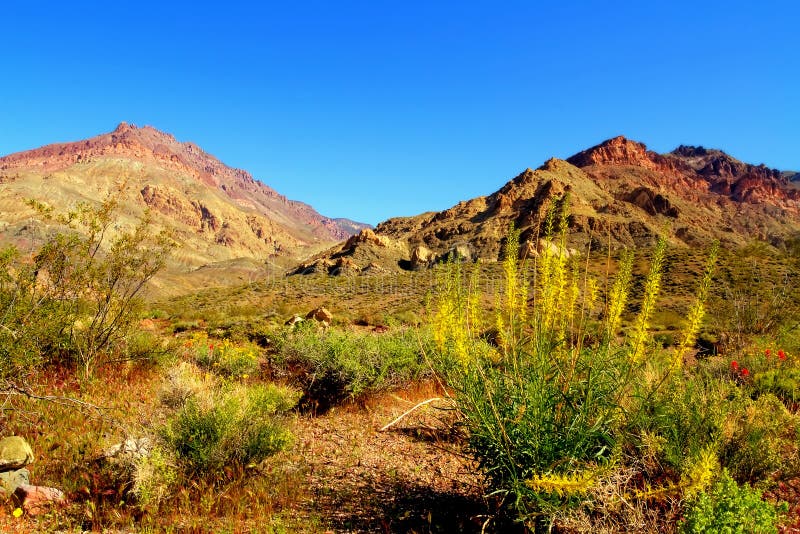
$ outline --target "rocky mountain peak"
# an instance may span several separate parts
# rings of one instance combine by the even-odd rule
[[[118,125],[113,131],[112,133],[118,134],[126,132],[137,128],[136,127],[135,125],[129,125],[127,122],[123,121],[118,124]]]
[[[646,146],[642,143],[630,140],[622,136],[617,136],[579,153],[567,159],[569,163],[577,167],[586,167],[595,165],[636,166],[654,169],[658,167],[657,154],[648,151]]]

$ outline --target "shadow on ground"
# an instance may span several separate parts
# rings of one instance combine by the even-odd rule
[[[335,512],[326,515],[327,527],[337,532],[359,533],[364,532],[399,533],[477,533],[484,532],[525,533],[526,529],[508,520],[493,516],[491,503],[476,495],[466,495],[462,492],[444,492],[398,480],[395,484],[368,483],[353,492],[343,488],[318,491],[316,505]]]

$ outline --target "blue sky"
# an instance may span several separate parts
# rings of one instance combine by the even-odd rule
[[[43,2],[7,0],[3,3],[0,41],[0,155],[55,142],[77,140],[112,130],[120,121],[153,126],[199,145],[228,164],[245,169],[286,196],[310,203],[323,214],[376,223],[389,217],[447,208],[458,201],[492,192],[527,167],[537,167],[551,156],[564,157],[619,134],[644,142],[655,151],[666,152],[683,143],[720,148],[745,161],[800,171],[800,9],[794,1],[734,2],[497,2],[369,1],[219,2]]]

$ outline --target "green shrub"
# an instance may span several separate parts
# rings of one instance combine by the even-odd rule
[[[34,265],[22,261],[18,250],[12,246],[0,250],[0,330],[0,380],[15,375],[23,375],[43,362],[47,357],[57,353],[61,349],[69,346],[69,339],[65,331],[66,323],[61,321],[60,304],[39,294],[36,287],[36,269]]]
[[[284,448],[290,441],[291,436],[285,426],[284,415],[296,404],[298,397],[296,391],[273,385],[224,385],[219,388],[202,391],[188,397],[176,414],[171,417],[162,433],[163,439],[175,453],[178,460],[186,471],[197,474],[213,472],[229,466],[243,466],[260,461]]]
[[[786,403],[797,403],[800,399],[800,369],[792,367],[780,368],[770,369],[764,372],[753,374],[753,385],[759,393],[772,393]]]
[[[135,330],[130,333],[123,347],[121,347],[120,360],[132,362],[140,362],[157,365],[169,365],[175,361],[177,349],[177,343],[173,340],[167,340],[151,332],[143,330]]]
[[[424,360],[424,351],[430,347],[429,335],[423,330],[397,328],[383,334],[363,333],[354,333],[336,329],[321,330],[308,321],[286,331],[277,340],[277,351],[273,364],[284,370],[292,369],[302,386],[304,393],[303,404],[308,408],[323,411],[348,398],[355,398],[363,394],[387,389],[427,376],[430,371]]]
[[[652,253],[650,270],[643,283],[639,312],[622,340],[617,335],[632,283],[633,254],[624,254],[614,283],[610,285],[605,306],[598,306],[599,288],[605,285],[589,277],[565,247],[567,219],[563,212],[559,220],[546,222],[545,237],[558,222],[561,239],[551,252],[540,253],[532,270],[519,261],[519,233],[513,230],[506,241],[503,265],[504,282],[494,321],[496,347],[488,347],[478,336],[487,330],[475,281],[478,271],[466,276],[458,263],[444,267],[433,308],[433,328],[439,372],[455,392],[455,400],[469,434],[469,449],[490,478],[492,492],[505,498],[522,520],[545,521],[562,511],[586,502],[599,479],[641,442],[640,435],[650,435],[650,442],[664,445],[659,454],[670,449],[680,472],[660,473],[662,488],[620,488],[620,494],[646,495],[702,491],[717,463],[711,446],[718,440],[723,415],[703,404],[707,391],[702,384],[687,384],[681,379],[684,356],[692,349],[701,325],[716,252],[713,248],[695,300],[689,309],[687,325],[671,351],[654,351],[650,325],[663,274],[665,243],[662,239]],[[680,400],[680,409],[669,412],[666,406]],[[701,432],[695,439],[681,435],[686,432]],[[679,461],[682,452],[693,456]]]
[[[237,343],[254,343],[261,347],[269,347],[272,343],[273,333],[268,323],[261,317],[256,319],[244,319],[228,322],[218,328],[222,331],[222,337]]]
[[[750,534],[766,534],[778,532],[777,525],[780,513],[786,511],[786,503],[776,506],[762,500],[761,492],[746,485],[739,486],[725,470],[721,477],[708,492],[702,492],[689,503],[684,520],[680,525],[680,531],[684,533],[697,533],[720,532]]]
[[[722,463],[737,481],[757,481],[765,478],[786,466],[788,462],[797,460],[796,434],[797,430],[796,416],[791,415],[780,400],[772,394],[763,394],[755,400],[745,397],[735,400],[728,422],[729,431],[720,455]]]
[[[143,455],[137,459],[134,466],[133,483],[132,491],[141,507],[153,504],[157,504],[169,496],[173,490],[178,480],[177,467],[170,452],[159,446],[155,446],[147,455]]]
[[[680,472],[691,466],[693,461],[710,448],[716,448],[720,443],[729,408],[728,401],[729,387],[726,383],[697,374],[687,376],[671,376],[655,391],[640,389],[635,398],[635,408],[628,417],[628,430],[638,448],[644,444],[635,436],[654,435],[663,438],[657,456],[658,461]]]
[[[258,348],[252,345],[236,345],[227,340],[222,342],[214,343],[210,341],[206,343],[197,343],[194,348],[194,356],[197,363],[206,368],[230,377],[246,377],[255,375],[260,369]]]

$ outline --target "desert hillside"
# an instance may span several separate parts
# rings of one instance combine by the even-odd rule
[[[584,249],[591,244],[592,249],[648,246],[663,232],[674,245],[693,246],[717,239],[725,246],[737,246],[756,239],[778,245],[800,230],[800,175],[791,171],[781,171],[739,161],[721,151],[683,145],[668,154],[658,154],[647,149],[645,145],[620,136],[583,151],[565,160],[552,158],[535,170],[527,169],[491,195],[461,202],[447,210],[388,220],[305,262],[295,271],[301,273],[318,272],[341,273],[403,268],[418,268],[453,252],[472,259],[497,260],[500,254],[502,240],[512,223],[522,231],[522,254],[535,255],[544,231],[543,225],[553,201],[569,194],[569,241],[571,248]]]
[[[172,260],[171,271],[183,273],[220,262],[233,262],[240,266],[271,261],[279,263],[295,261],[345,238],[367,226],[347,219],[333,219],[322,216],[309,205],[288,199],[242,170],[229,167],[193,143],[183,142],[150,126],[138,127],[123,122],[112,132],[77,142],[54,144],[0,158],[0,234],[4,242],[12,242],[24,249],[41,240],[52,228],[24,201],[31,199],[46,203],[58,212],[65,212],[79,202],[95,203],[116,194],[120,205],[120,225],[132,225],[148,210],[157,229],[169,229],[180,246]]]

